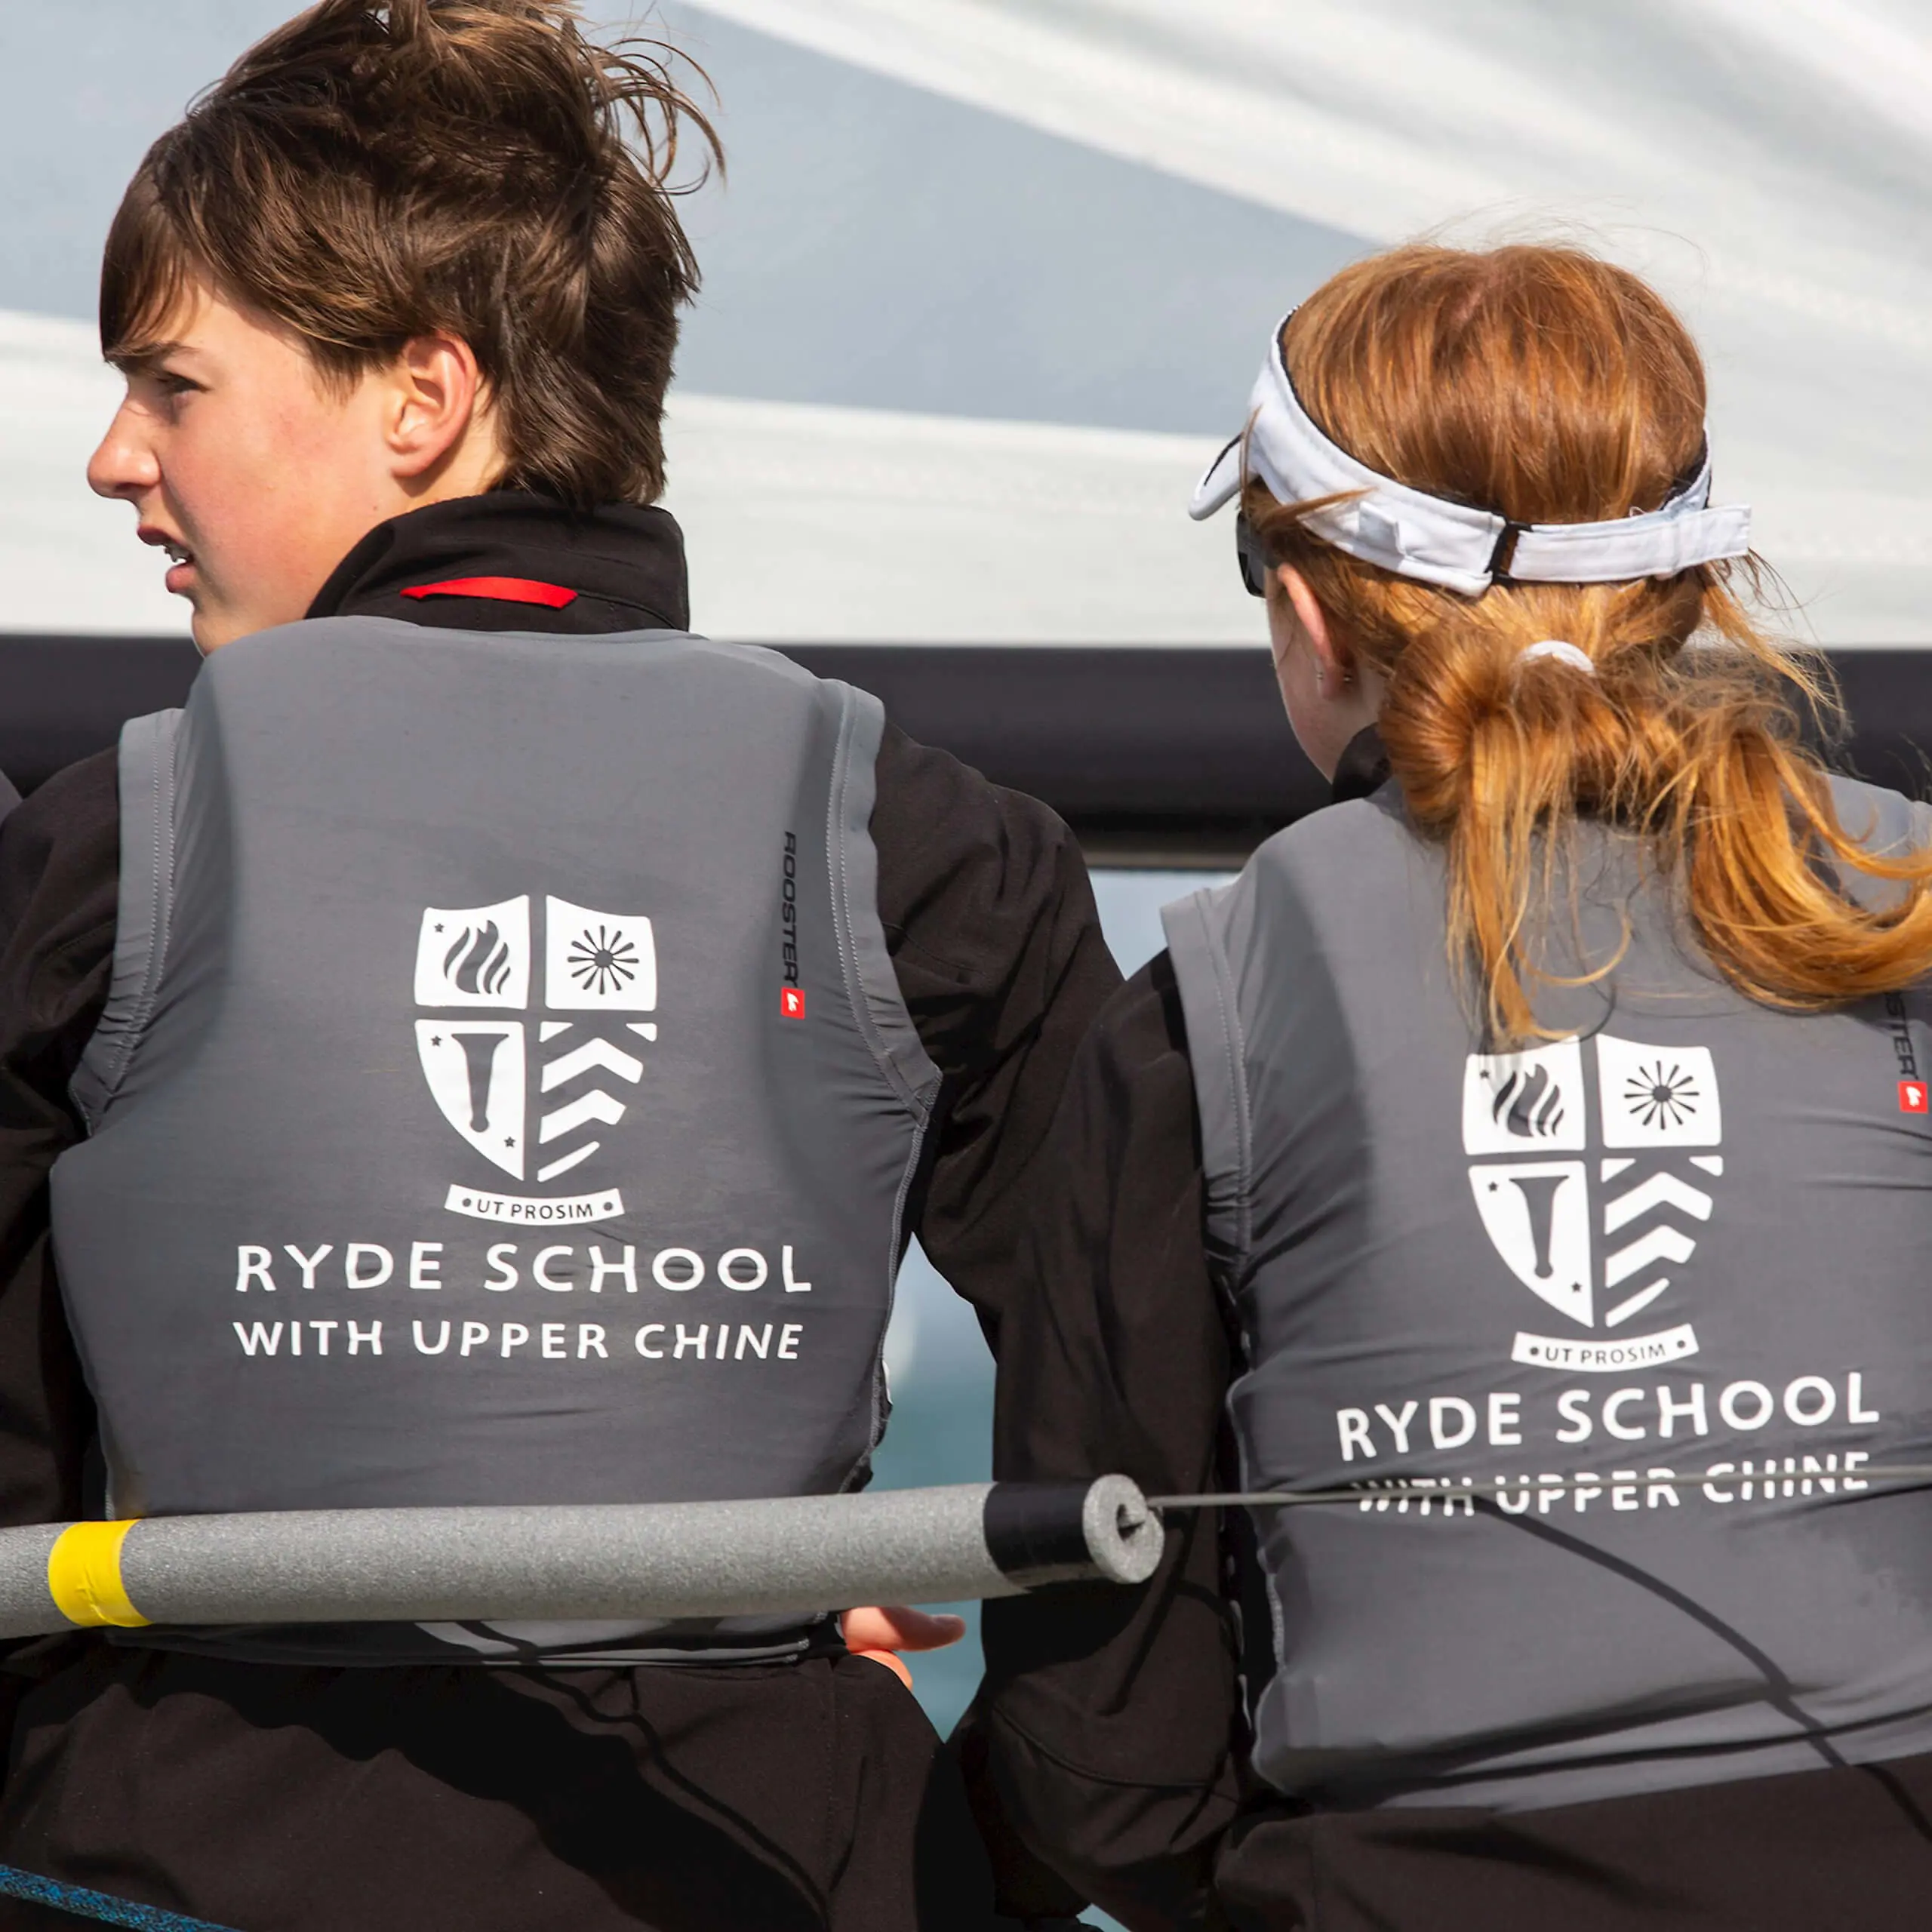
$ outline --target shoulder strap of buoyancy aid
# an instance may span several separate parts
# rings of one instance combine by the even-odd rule
[[[123,728],[118,746],[120,848],[115,938],[109,989],[102,1016],[69,1083],[69,1091],[89,1134],[94,1132],[118,1091],[152,1008],[167,950],[174,875],[177,742],[184,714],[178,708],[131,720]]]
[[[828,844],[833,888],[835,928],[849,985],[855,988],[854,1012],[860,1031],[890,1084],[923,1127],[928,1125],[942,1077],[919,1039],[897,978],[878,909],[878,861],[870,827],[876,799],[876,763],[886,720],[878,699],[854,687],[840,685],[844,702],[828,807]]]
[[[1832,804],[1841,829],[1877,860],[1909,859],[1932,844],[1932,807],[1890,789],[1834,773],[1828,777]],[[1900,884],[1859,870],[1855,863],[1838,860],[1832,868],[1840,893],[1869,912],[1894,910],[1905,896]]]
[[[151,1013],[166,954],[174,884],[177,742],[184,714],[177,709],[130,721],[122,731],[118,751],[121,844],[115,943],[109,992],[100,1019],[69,1086],[88,1132],[95,1131],[118,1089]],[[889,1083],[924,1125],[936,1100],[942,1076],[925,1051],[905,1004],[877,910],[877,855],[869,828],[876,799],[876,761],[885,724],[882,706],[872,694],[841,684],[841,715],[828,807],[828,842],[835,887],[834,919],[862,1033]]]
[[[1231,885],[1203,889],[1163,909],[1161,917],[1181,1000],[1195,1094],[1202,1152],[1205,1232],[1209,1255],[1223,1269],[1237,1268],[1250,1250],[1252,1217],[1251,1116],[1244,1038],[1233,972],[1225,941],[1231,897],[1252,887],[1246,874]]]

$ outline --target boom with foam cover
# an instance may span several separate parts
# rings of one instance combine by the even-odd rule
[[[709,1617],[1000,1597],[1069,1581],[1140,1583],[1154,1571],[1162,1546],[1161,1519],[1129,1478],[1108,1475],[1086,1484],[985,1484],[817,1497],[670,1504],[389,1509],[192,1516],[0,1529],[0,1638],[20,1638],[88,1626]]]

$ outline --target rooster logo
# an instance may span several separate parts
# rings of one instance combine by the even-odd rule
[[[548,1184],[575,1169],[601,1151],[596,1134],[623,1121],[645,1069],[637,1047],[655,1041],[657,990],[657,957],[651,921],[646,916],[602,912],[552,897],[543,900],[543,1017],[526,1020],[540,951],[533,942],[533,900],[526,895],[493,906],[466,909],[425,908],[421,916],[414,979],[415,1004],[433,1013],[414,1022],[419,1057],[429,1091],[447,1121],[484,1158],[516,1180]],[[476,1200],[497,1198],[453,1186],[449,1204],[458,1211],[478,1212]]]

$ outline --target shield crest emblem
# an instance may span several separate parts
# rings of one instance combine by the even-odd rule
[[[416,1004],[438,1011],[414,1021],[418,1057],[428,1088],[445,1119],[463,1140],[504,1174],[541,1185],[561,1177],[600,1152],[601,1132],[623,1121],[645,1068],[637,1048],[657,1038],[657,961],[653,923],[646,915],[604,912],[552,896],[543,899],[540,954],[535,940],[533,897],[527,894],[487,907],[423,909],[414,976]],[[497,1218],[546,1204],[542,1199],[507,1201],[451,1186],[448,1206]],[[542,959],[542,1014],[565,1016],[529,1020],[534,966]],[[595,1198],[600,1209],[620,1199],[614,1189]]]
[[[1714,1055],[1703,1046],[1661,1048],[1601,1033],[1589,1041],[1595,1084],[1595,1106],[1586,1092],[1585,1042],[1572,1038],[1513,1054],[1468,1056],[1463,1092],[1462,1131],[1472,1194],[1483,1227],[1497,1254],[1518,1282],[1581,1329],[1604,1332],[1601,1343],[1519,1334],[1513,1358],[1547,1366],[1607,1370],[1694,1353],[1698,1344],[1688,1322],[1657,1336],[1631,1336],[1618,1331],[1669,1292],[1675,1270],[1690,1260],[1714,1205],[1709,1185],[1724,1167],[1720,1145],[1722,1119]]]

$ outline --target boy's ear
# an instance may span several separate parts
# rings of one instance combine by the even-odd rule
[[[427,479],[442,468],[451,457],[475,453],[474,445],[488,440],[487,401],[476,358],[469,344],[455,334],[438,331],[411,338],[404,346],[392,369],[385,429],[395,473],[400,480]]]

